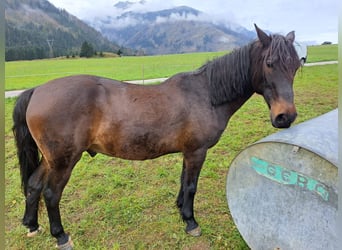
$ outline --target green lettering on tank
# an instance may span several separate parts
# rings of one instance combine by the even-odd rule
[[[328,187],[324,184],[312,178],[302,174],[298,173],[295,171],[287,169],[279,165],[272,164],[266,161],[256,157],[251,157],[252,167],[258,174],[276,182],[286,185],[291,185],[298,186],[305,189],[315,193],[319,195],[323,200],[328,201],[329,199],[329,191]]]

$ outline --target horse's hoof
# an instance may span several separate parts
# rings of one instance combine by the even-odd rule
[[[68,242],[65,243],[61,245],[57,245],[57,247],[56,245],[57,249],[62,250],[72,250],[74,245],[73,244],[73,240],[72,242],[70,235],[69,238]]]
[[[189,231],[186,232],[192,236],[197,237],[201,236],[201,229],[198,225],[198,227]]]
[[[35,236],[41,232],[42,230],[43,229],[39,226],[37,230],[31,232],[29,231],[28,230],[27,237],[31,238]]]

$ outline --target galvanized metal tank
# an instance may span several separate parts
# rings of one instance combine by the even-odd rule
[[[290,128],[271,135],[246,148],[232,161],[227,177],[226,192],[228,204],[231,214],[238,229],[248,245],[254,250],[280,249],[285,250],[319,250],[338,249],[337,240],[338,168],[338,109]]]

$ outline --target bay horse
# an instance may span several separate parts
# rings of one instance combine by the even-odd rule
[[[170,153],[181,152],[184,156],[178,197],[176,203],[186,226],[185,231],[191,235],[198,236],[202,233],[194,217],[193,204],[200,172],[208,149],[217,144],[231,117],[255,92],[263,96],[270,110],[270,120],[275,128],[288,128],[298,115],[294,104],[293,83],[295,73],[301,65],[293,44],[295,36],[293,31],[284,36],[276,34],[269,35],[255,25],[257,39],[247,45],[206,63],[196,71],[176,74],[159,85],[141,86],[89,75],[78,75],[53,80],[43,85],[25,91],[17,100],[13,113],[13,128],[20,167],[22,186],[26,201],[23,223],[29,230],[28,236],[34,236],[40,229],[38,222],[38,211],[41,193],[43,196],[48,213],[51,235],[56,238],[59,249],[72,249],[71,237],[63,229],[59,207],[63,190],[75,165],[86,151],[92,156],[101,153],[109,156],[132,160],[152,159]]]

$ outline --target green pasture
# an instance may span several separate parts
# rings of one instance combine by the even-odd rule
[[[61,59],[42,60],[24,61],[6,62],[5,67],[5,90],[11,90],[24,89],[39,85],[53,79],[65,76],[79,74],[89,74],[102,76],[119,80],[126,80],[149,79],[165,77],[169,77],[179,72],[191,71],[199,67],[209,60],[222,55],[228,52],[209,52],[207,53],[199,53],[170,55],[135,57],[112,57],[108,58],[72,59]],[[308,62],[337,60],[337,45],[326,45],[322,46],[308,46]]]
[[[202,228],[203,236],[196,238],[184,234],[184,224],[181,220],[175,202],[178,193],[182,161],[181,154],[168,155],[154,160],[138,161],[129,161],[98,155],[94,158],[85,154],[75,168],[63,196],[61,204],[61,212],[65,230],[70,233],[75,244],[75,249],[230,249],[244,250],[248,248],[238,231],[229,212],[226,200],[226,177],[230,162],[246,146],[278,130],[272,127],[269,120],[269,111],[262,97],[255,95],[232,117],[218,144],[209,151],[200,176],[197,195],[195,199],[195,214]],[[34,238],[25,238],[26,230],[21,224],[25,203],[20,187],[20,176],[11,128],[12,122],[11,115],[15,99],[6,99],[5,133],[5,146],[6,150],[5,167],[5,249],[53,249],[56,240],[50,236],[46,208],[42,207],[39,219],[44,231]],[[298,71],[295,80],[295,101],[297,106],[298,116],[296,123],[302,122],[336,108],[338,97],[338,65],[326,65],[324,66],[305,67]],[[49,61],[44,60],[35,62],[17,62],[17,65],[41,64],[42,72],[58,72],[59,62],[55,60]],[[65,63],[84,65],[98,65],[105,62],[112,63],[103,59],[89,60],[60,60]],[[211,56],[204,56],[196,62],[192,59],[183,64],[190,64],[189,69],[198,66]],[[113,60],[120,60],[138,65],[147,58],[118,58]],[[30,78],[20,78],[14,86],[27,87]],[[20,70],[14,73],[13,68],[15,62],[6,69],[14,75],[31,73]],[[50,71],[49,64],[57,67]],[[35,72],[40,72],[38,67]],[[189,55],[181,55],[185,58]],[[178,60],[171,64],[177,64]],[[122,75],[123,80],[127,77]]]
[[[307,48],[307,54],[308,54],[307,58],[307,62],[312,62],[331,61],[337,61],[338,59],[338,46],[337,44],[333,44],[331,45],[309,46]]]
[[[88,59],[61,59],[41,60],[25,61],[7,62],[5,70],[6,74],[6,81],[5,86],[6,90],[23,89],[39,85],[56,78],[70,75],[81,74],[88,74],[101,76],[119,80],[131,80],[150,79],[168,77],[180,72],[187,71],[191,71],[199,67],[212,58],[220,56],[228,52],[217,52],[215,53],[201,53],[155,56],[133,57],[90,58]]]

